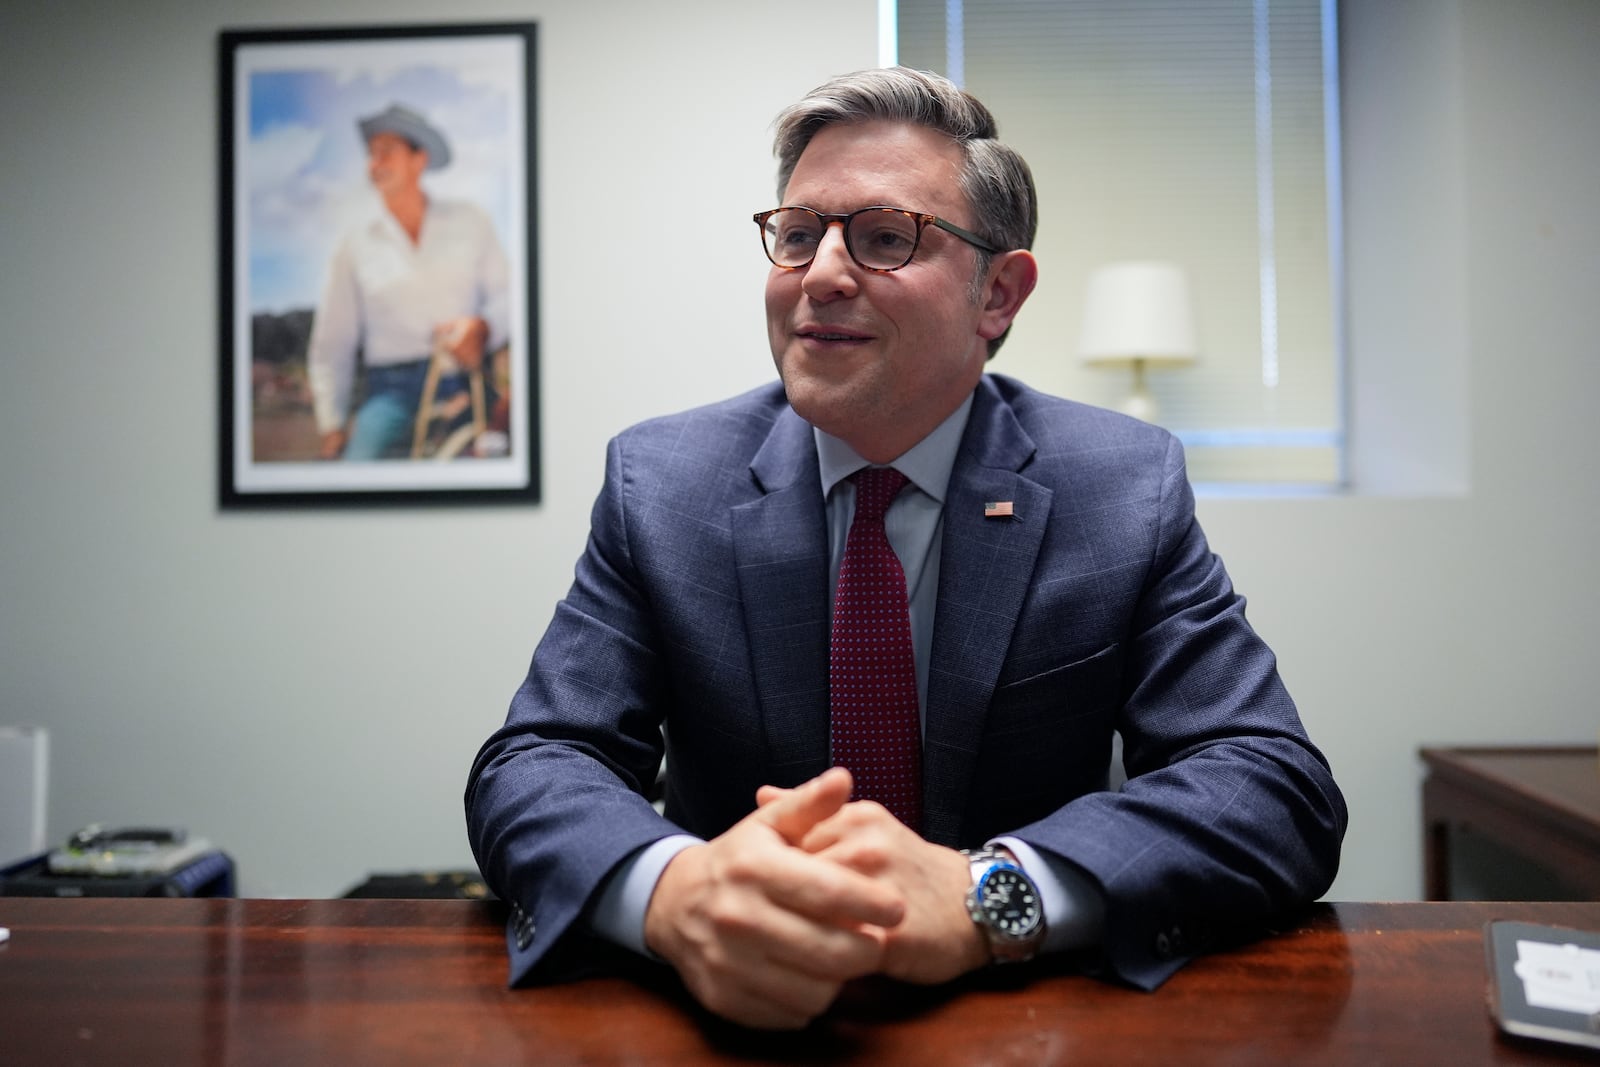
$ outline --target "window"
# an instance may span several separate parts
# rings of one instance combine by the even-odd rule
[[[1001,122],[1001,136],[1029,160],[1039,185],[1041,285],[1019,326],[1034,357],[1060,367],[1061,392],[1115,408],[1129,389],[1132,374],[1078,364],[1076,354],[1086,283],[1095,267],[1120,260],[1175,260],[1188,273],[1201,352],[1194,365],[1148,375],[1163,423],[1185,441],[1193,481],[1241,486],[1338,487],[1345,479],[1338,191],[1338,110],[1334,0],[900,0],[896,22],[897,62],[944,73],[986,101]]]

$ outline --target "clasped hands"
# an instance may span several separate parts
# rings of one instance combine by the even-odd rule
[[[645,943],[677,969],[691,993],[712,1012],[749,1026],[773,1029],[800,1028],[824,1011],[851,979],[878,973],[918,984],[940,984],[988,962],[987,944],[965,911],[964,896],[970,881],[967,859],[955,850],[927,842],[874,801],[848,801],[854,784],[847,769],[838,766],[791,790],[764,785],[757,795],[758,808],[719,837],[684,850],[669,862],[657,884],[645,917]]]

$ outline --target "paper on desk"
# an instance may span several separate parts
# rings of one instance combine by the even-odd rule
[[[1518,957],[1513,969],[1523,983],[1525,999],[1529,1006],[1592,1015],[1600,1012],[1600,952],[1569,943],[1560,944],[1526,940],[1517,940]]]

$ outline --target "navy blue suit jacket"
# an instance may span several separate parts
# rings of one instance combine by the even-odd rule
[[[1180,445],[1164,430],[987,374],[978,387],[944,505],[941,569],[925,710],[923,836],[959,848],[1007,833],[1080,866],[1107,895],[1106,963],[1126,981],[1152,988],[1225,930],[1266,920],[1321,895],[1332,881],[1347,815],[1325,760],[1307,738],[1269,650],[1246,622],[1244,604],[1196,523]],[[814,437],[776,383],[722,403],[641,424],[613,439],[586,549],[506,719],[476,757],[465,798],[471,843],[490,888],[512,903],[512,981],[568,969],[584,955],[581,913],[612,868],[637,849],[679,829],[710,838],[749,813],[760,784],[795,786],[829,766],[829,553]],[[663,725],[669,766],[665,820],[644,799],[663,753]],[[1122,734],[1127,783],[1107,791],[1113,730]],[[1011,517],[984,517],[988,501],[1012,501]]]

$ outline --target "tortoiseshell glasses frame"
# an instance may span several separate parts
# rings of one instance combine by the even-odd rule
[[[835,223],[842,224],[845,246],[853,261],[865,270],[887,274],[903,268],[913,260],[925,228],[932,225],[992,255],[1003,251],[982,237],[934,215],[886,206],[872,206],[844,214],[824,214],[799,205],[758,212],[752,217],[760,230],[764,252],[775,266],[791,271],[811,264],[826,229]]]

